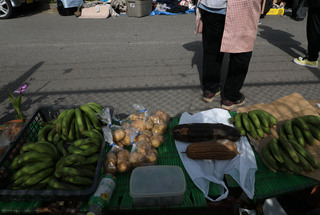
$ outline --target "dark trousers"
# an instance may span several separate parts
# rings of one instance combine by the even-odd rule
[[[292,5],[292,17],[297,18],[305,19],[304,18],[306,17],[308,9],[309,8],[305,7],[305,0],[293,0]]]
[[[233,101],[241,99],[242,95],[240,92],[244,82],[247,74],[252,52],[240,53],[230,53],[228,68],[228,72],[223,86],[221,86],[222,60],[223,62],[224,53],[220,52],[221,44],[225,21],[225,15],[217,14],[204,11],[202,15],[203,23],[202,41],[203,43],[203,74],[202,78],[203,90],[208,90],[212,92],[216,92],[221,88],[221,97],[223,100],[227,99]]]
[[[320,50],[320,8],[309,8],[308,12],[307,23],[307,31],[308,51],[308,55],[307,57],[309,61],[315,61],[318,59]]]

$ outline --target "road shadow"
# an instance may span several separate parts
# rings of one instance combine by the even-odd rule
[[[199,75],[199,81],[201,84],[202,87],[202,67],[203,53],[202,42],[200,41],[195,41],[183,45],[183,46],[186,50],[194,53],[194,54],[191,60],[190,65],[192,69],[195,66],[197,68]]]
[[[19,7],[14,8],[14,12],[11,18],[11,19],[20,18],[31,16],[41,13],[50,9],[51,9],[50,2],[42,1],[41,2],[37,1],[32,3],[26,4],[24,4]]]
[[[306,53],[306,49],[305,48],[301,46],[301,42],[294,40],[295,36],[287,32],[269,27],[269,26],[260,25],[259,28],[260,29],[258,36],[264,39],[270,43],[283,51],[289,55],[293,58],[297,57],[297,52]]]
[[[268,26],[261,25],[260,24],[259,29],[262,29],[262,31],[260,30],[258,36],[264,39],[270,43],[271,44],[280,49],[292,57],[292,59],[299,57],[299,53],[304,53],[303,57],[305,56],[307,52],[306,48],[303,47],[301,42],[294,40],[295,36],[287,32],[280,30],[274,29]],[[320,73],[318,68],[311,68],[307,67],[319,80],[320,78]]]
[[[193,41],[195,42],[188,43],[183,45],[183,46],[186,50],[194,52],[194,55],[191,60],[190,64],[192,68],[195,66],[196,66],[198,71],[199,77],[199,81],[201,85],[201,89],[203,89],[202,76],[203,78],[203,53],[202,42],[200,41]],[[228,69],[228,66],[230,54],[225,52],[222,64],[221,73],[221,87],[223,88]]]
[[[14,93],[14,91],[19,89],[19,87],[25,84],[29,85],[27,81],[44,63],[45,62],[39,62],[27,71],[25,72],[21,75],[15,80],[0,88],[0,104],[8,99],[9,91],[12,92],[13,96],[15,97],[18,95]],[[14,108],[11,103],[7,103],[6,106],[5,111],[2,118],[0,118],[0,122],[6,122],[10,120],[15,119],[15,115],[17,114]],[[27,92],[25,92],[22,97],[22,102],[21,106],[22,112],[31,108],[33,103],[37,102],[38,101],[31,100]],[[41,97],[36,100],[41,100]]]

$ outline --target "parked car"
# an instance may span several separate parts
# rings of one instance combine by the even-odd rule
[[[35,1],[33,0],[0,0],[0,19],[7,19],[11,17],[12,16],[15,9],[16,8],[22,6],[23,4],[32,3]]]

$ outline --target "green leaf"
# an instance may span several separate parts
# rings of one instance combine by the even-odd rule
[[[18,96],[16,102],[17,100],[17,105],[19,108],[20,110],[21,108],[21,100],[22,96],[20,95]]]

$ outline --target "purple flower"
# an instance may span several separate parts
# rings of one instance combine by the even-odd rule
[[[21,94],[27,90],[28,85],[26,84],[25,84],[21,86],[20,85],[19,90],[13,92]]]

